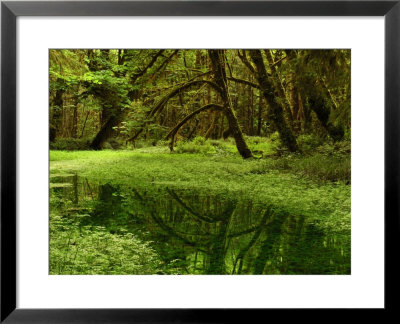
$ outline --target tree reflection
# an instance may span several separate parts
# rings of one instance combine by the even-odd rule
[[[80,224],[85,225],[104,226],[111,233],[130,232],[151,243],[165,264],[167,274],[169,267],[180,268],[183,274],[248,274],[323,273],[348,272],[350,268],[348,243],[339,236],[328,235],[318,222],[310,222],[302,215],[292,215],[276,206],[266,204],[257,204],[244,197],[235,197],[227,193],[214,195],[199,191],[152,187],[142,189],[112,184],[97,185],[74,175],[68,180],[73,185],[52,188],[51,195],[62,198],[77,206],[61,212],[67,214],[72,210],[84,209],[90,217],[79,219]]]

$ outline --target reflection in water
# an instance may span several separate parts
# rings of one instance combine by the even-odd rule
[[[151,245],[166,267],[173,267],[183,274],[350,274],[350,240],[347,235],[327,233],[320,223],[307,221],[302,215],[290,215],[276,207],[262,204],[256,204],[246,197],[232,197],[228,195],[212,195],[202,192],[151,187],[146,190],[112,184],[96,185],[75,175],[67,177],[52,177],[50,194],[52,198],[51,213],[56,211],[65,217],[70,217],[73,213],[87,214],[87,217],[76,218],[77,226],[103,226],[111,234],[130,232]]]

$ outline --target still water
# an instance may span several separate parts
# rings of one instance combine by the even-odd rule
[[[50,181],[50,213],[69,220],[75,228],[92,226],[103,229],[109,234],[118,236],[122,233],[130,233],[149,246],[156,252],[158,262],[164,266],[158,270],[154,270],[154,274],[169,274],[168,268],[175,269],[172,273],[185,274],[350,274],[350,238],[348,233],[329,233],[320,221],[316,220],[311,221],[300,215],[289,214],[277,206],[255,203],[248,197],[239,197],[226,194],[213,195],[209,193],[152,186],[145,189],[116,183],[99,184],[77,175],[68,176],[51,176]],[[65,245],[74,244],[70,239],[65,239]],[[146,260],[131,262],[156,262]],[[62,228],[68,232],[69,227]],[[76,253],[80,253],[76,246]]]

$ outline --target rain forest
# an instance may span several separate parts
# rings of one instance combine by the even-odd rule
[[[344,49],[50,49],[49,54],[49,147],[50,151],[49,275],[236,275],[351,274],[351,50]]]

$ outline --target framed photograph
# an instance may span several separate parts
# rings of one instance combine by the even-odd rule
[[[392,263],[399,232],[398,176],[399,152],[399,36],[400,3],[395,1],[3,1],[1,11],[1,323],[55,322],[81,323],[176,322],[238,322],[238,315],[253,316],[275,309],[395,309],[393,294],[399,284]]]

